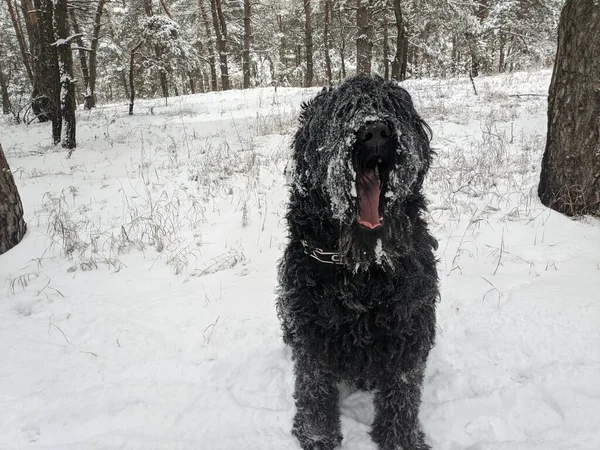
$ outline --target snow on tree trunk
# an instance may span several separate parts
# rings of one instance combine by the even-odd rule
[[[76,107],[75,90],[73,71],[73,61],[70,42],[77,36],[68,36],[69,32],[67,19],[68,13],[67,0],[55,0],[54,22],[55,34],[57,38],[55,44],[58,54],[58,62],[60,81],[60,111],[63,122],[61,141],[62,141],[62,147],[72,150],[76,147],[76,122],[75,111]]]
[[[567,0],[561,15],[558,33],[558,45],[548,102],[548,127],[546,147],[543,158],[538,194],[543,204],[566,215],[594,214],[600,215],[600,5],[597,0]]]
[[[20,197],[6,158],[0,144],[0,254],[3,254],[18,244],[22,239],[27,230],[27,226],[23,218],[23,209]]]

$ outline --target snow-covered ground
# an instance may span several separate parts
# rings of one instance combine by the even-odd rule
[[[50,125],[17,126],[1,123],[0,139],[22,195],[29,230],[23,242],[0,258],[0,448],[5,449],[299,449],[289,431],[294,411],[292,365],[280,333],[274,307],[276,264],[285,243],[284,211],[287,194],[283,172],[300,102],[318,91],[281,88],[206,94],[137,103],[134,117],[127,116],[127,105],[111,105],[78,114],[78,147],[70,160],[62,149],[49,145]],[[427,182],[431,228],[441,244],[438,251],[442,298],[438,308],[438,342],[429,359],[421,418],[431,444],[435,450],[598,450],[600,443],[600,220],[570,220],[541,206],[535,194],[546,129],[546,95],[549,71],[477,79],[478,97],[467,79],[406,82],[420,112],[433,128],[437,157]],[[373,411],[368,394],[346,392],[341,401],[344,450],[374,450],[368,434]]]

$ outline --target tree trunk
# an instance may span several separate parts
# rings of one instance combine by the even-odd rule
[[[9,94],[8,89],[8,82],[5,78],[1,68],[0,69],[0,88],[2,99],[2,115],[6,115],[10,113],[12,109],[11,107]]]
[[[505,42],[506,42],[505,38],[501,35],[499,41],[500,45],[499,54],[498,73],[503,73],[505,70]]]
[[[339,43],[338,51],[340,55],[340,82],[346,78],[346,42],[345,29],[342,12],[342,8],[340,4],[340,0],[337,1],[333,9],[338,12],[337,17],[339,24]]]
[[[86,50],[84,49],[84,45],[83,41],[81,37],[82,34],[77,19],[74,8],[70,8],[69,11],[70,20],[73,27],[73,32],[78,35],[75,41],[78,47],[79,47],[78,51],[80,63],[83,79],[83,83],[86,90],[84,94],[84,109],[91,109],[91,103],[88,99],[89,86],[90,82],[89,68],[87,58]]]
[[[27,51],[25,40],[23,35],[22,28],[12,2],[14,0],[5,0],[8,8],[9,14],[11,19],[19,47],[26,72],[32,86],[33,86],[34,82],[34,78],[29,59],[31,55]]]
[[[134,72],[134,58],[137,51],[143,43],[143,41],[138,42],[133,48],[130,53],[129,76],[130,103],[129,104],[129,115],[133,115],[135,97]]]
[[[250,87],[251,70],[250,63],[250,50],[252,37],[251,18],[251,7],[250,0],[244,0],[244,47],[242,57],[243,85],[244,90]]]
[[[332,84],[332,72],[330,52],[331,46],[331,40],[329,30],[330,23],[331,5],[331,0],[325,0],[324,5],[324,33],[325,61],[327,82],[328,86]]]
[[[367,0],[357,0],[356,24],[358,29],[358,33],[356,42],[357,62],[357,74],[371,75],[371,52],[369,24],[370,20],[369,4],[367,4]]]
[[[20,197],[6,158],[0,144],[0,254],[3,254],[18,244],[26,233],[27,227],[23,217],[23,209]]]
[[[84,107],[88,107],[85,109],[90,109],[96,106],[96,99],[95,88],[97,73],[97,56],[101,26],[101,21],[104,8],[105,0],[99,0],[96,11],[94,21],[94,25],[91,40],[89,62],[89,84],[86,88]]]
[[[566,215],[594,214],[600,216],[600,57],[600,4],[594,0],[568,0],[562,10],[558,30],[558,44],[553,74],[549,90],[548,111],[548,127],[546,147],[543,158],[538,194],[543,204]]]
[[[279,34],[279,54],[278,77],[278,83],[281,84],[285,81],[285,73],[287,69],[286,48],[286,43],[284,25],[282,14],[278,14],[276,18]]]
[[[389,34],[388,25],[387,14],[384,13],[383,22],[383,47],[382,51],[383,53],[384,77],[385,80],[389,80],[390,73],[389,72],[389,57],[388,59],[389,51]]]
[[[406,77],[408,41],[406,30],[406,26],[400,0],[394,0],[393,4],[397,30],[396,46],[396,50],[392,66],[392,79],[399,81],[403,81]]]
[[[75,83],[73,75],[73,61],[71,47],[70,43],[72,38],[69,34],[67,0],[55,0],[55,9],[54,14],[57,54],[58,58],[60,89],[56,88],[60,92],[59,101],[63,127],[62,128],[62,147],[72,150],[76,147],[76,122],[75,111],[76,107],[75,90]]]
[[[479,47],[479,34],[467,33],[467,39],[469,40],[469,44],[471,55],[471,77],[478,77],[481,64],[481,57]],[[477,19],[481,24],[489,15],[489,11],[488,0],[479,0],[477,4],[478,5],[475,14]]]
[[[52,138],[54,144],[58,144],[61,140],[62,120],[60,90],[61,84],[60,79],[58,62],[57,47],[53,45],[56,40],[54,30],[54,0],[35,0],[36,11],[39,16],[38,18],[40,33],[40,44],[42,51],[39,56],[40,64],[38,91],[34,91],[35,98],[32,107],[35,113],[36,104],[40,112],[36,112],[36,116],[42,121],[50,119],[52,122]]]
[[[163,97],[166,99],[169,97],[167,76],[164,70],[163,71],[161,67],[159,70],[159,79]],[[144,10],[147,17],[153,16],[152,4],[152,0],[143,0],[144,6]],[[154,50],[155,56],[157,61],[160,61],[162,56],[160,48],[155,45]]]
[[[311,7],[310,0],[304,0],[305,24],[305,37],[306,59],[305,87],[311,87],[313,83],[313,45],[312,34],[311,11]]]
[[[224,18],[222,10],[221,0],[211,0],[211,9],[214,29],[217,40],[217,45],[219,54],[221,77],[221,84],[222,90],[230,90],[230,82],[228,72],[227,34],[226,24]]]
[[[203,22],[205,27],[205,31],[207,42],[207,49],[209,66],[210,70],[211,88],[212,91],[218,91],[218,82],[216,70],[216,63],[214,42],[212,38],[212,35],[208,18],[204,4],[204,0],[199,0],[199,5],[201,16]]]

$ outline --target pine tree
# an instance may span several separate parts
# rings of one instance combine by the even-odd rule
[[[567,0],[561,15],[558,33],[558,46],[552,79],[549,92],[547,141],[542,163],[542,168],[538,193],[543,204],[566,215],[594,214],[600,215],[600,5],[596,0]]]

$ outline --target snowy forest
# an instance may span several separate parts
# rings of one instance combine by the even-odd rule
[[[0,449],[78,450],[114,449],[291,450],[322,448],[341,450],[421,449],[450,450],[600,450],[600,443],[600,97],[600,2],[591,0],[0,0],[0,361]],[[298,400],[298,381],[310,385],[315,377],[301,371],[281,319],[282,286],[287,283],[287,293],[300,291],[297,312],[323,306],[323,316],[304,321],[311,342],[318,342],[323,324],[357,329],[322,354],[344,347],[362,350],[361,370],[379,354],[382,329],[406,331],[407,342],[419,334],[436,337],[425,363],[419,363],[419,374],[386,370],[379,380],[400,382],[402,398],[359,383],[304,391],[328,394],[334,419],[314,422],[338,427],[326,447],[299,439],[295,420],[305,407]],[[382,303],[376,285],[394,286],[410,301],[407,285],[417,285],[425,264],[439,293],[425,327],[387,325],[419,308],[391,309],[370,322],[360,321]],[[389,413],[394,422],[420,423],[422,431],[404,433],[423,444],[382,445],[373,438],[382,399],[401,408],[409,396],[421,408],[408,416]],[[407,259],[429,246],[427,263],[400,263],[409,275],[380,270],[390,247],[351,233],[365,224],[391,231],[382,236],[406,249]],[[354,162],[372,124],[398,161],[395,167],[367,154],[374,166]],[[320,279],[305,276],[315,266],[318,273],[345,272],[335,287],[359,286],[371,299],[327,294]],[[372,243],[371,278],[356,278],[360,265],[344,265],[341,249]],[[403,106],[392,131],[368,107],[380,94],[386,103]],[[405,198],[419,205],[385,209],[406,185],[420,188]],[[325,109],[324,100],[354,83],[339,109]],[[357,213],[344,223],[333,211],[353,202]],[[314,242],[290,230],[292,220],[314,232]],[[393,89],[390,95],[359,90],[372,83]],[[302,182],[342,174],[305,190]],[[298,262],[283,279],[281,261]],[[315,239],[320,228],[331,234],[331,242]],[[305,197],[325,202],[304,209]],[[348,202],[331,201],[331,193],[343,193]],[[337,321],[328,320],[341,310],[352,311]],[[421,379],[422,390],[403,388]],[[389,178],[391,166],[404,178]],[[321,113],[307,125],[308,113]],[[286,253],[296,243],[297,257]],[[322,437],[311,429],[304,437]]]
[[[336,83],[358,72],[374,73],[397,80],[470,74],[474,77],[481,73],[491,74],[551,66],[555,52],[557,23],[562,2],[558,0],[477,0],[455,1],[423,0],[263,0],[174,0],[93,1],[3,0],[0,18],[0,84],[4,114],[13,114],[17,120],[31,120],[29,109],[40,119],[49,118],[44,109],[58,84],[74,85],[73,100],[89,108],[96,104],[134,98],[168,97],[200,92],[264,86],[319,86]]]

